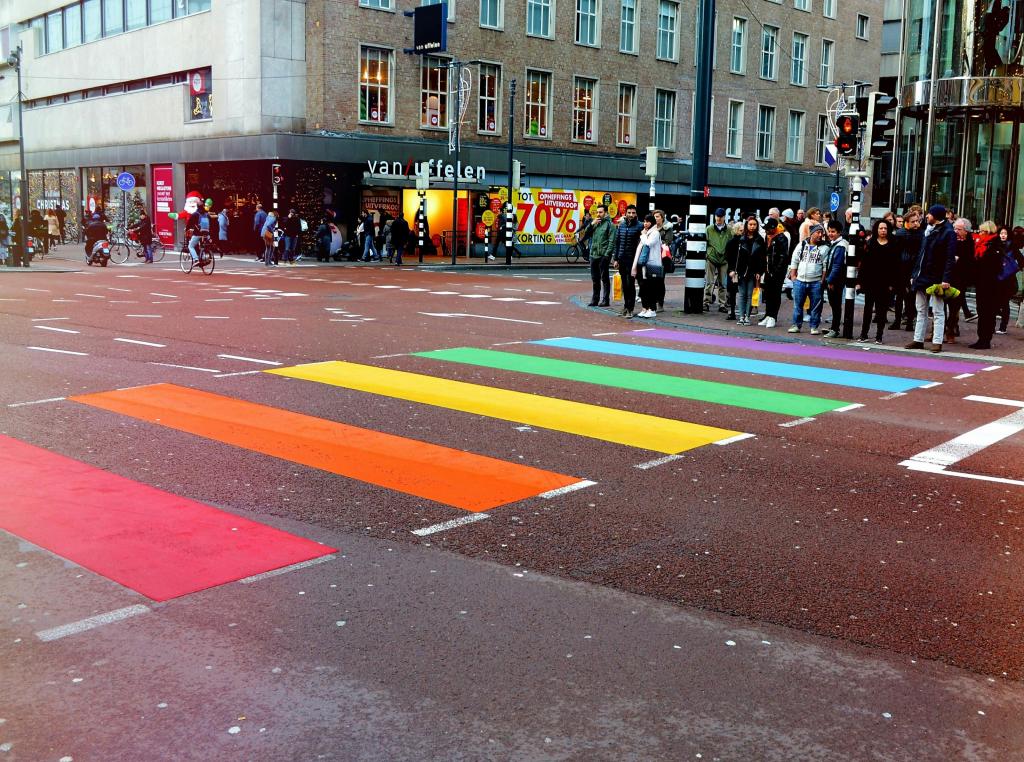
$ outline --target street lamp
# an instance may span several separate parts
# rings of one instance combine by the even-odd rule
[[[22,262],[27,264],[28,242],[26,216],[26,195],[28,187],[28,180],[25,165],[24,140],[22,117],[22,100],[21,77],[22,46],[19,42],[17,49],[12,52],[7,59],[8,65],[15,69],[17,76],[18,128],[19,143],[21,212],[19,220],[20,230],[18,236]]]

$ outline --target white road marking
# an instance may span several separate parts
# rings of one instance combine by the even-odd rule
[[[943,382],[931,382],[920,387],[918,388],[924,389],[928,389],[936,387],[943,384],[941,383]]]
[[[473,513],[466,516],[415,530],[412,530],[412,534],[422,537],[489,518],[489,514],[485,513]]]
[[[460,298],[475,299],[491,298],[491,296],[486,294],[459,294]]]
[[[999,369],[1003,366],[997,365],[994,365],[982,368],[981,367],[981,371],[986,372],[994,371]]]
[[[26,348],[34,350],[66,354],[78,356],[88,356],[88,353],[67,350],[63,350],[36,346],[29,346]]]
[[[296,321],[298,318],[290,317],[261,317],[260,320],[268,320],[289,321]]]
[[[46,318],[33,318],[32,321],[35,322],[49,321],[62,320],[69,320],[69,317],[50,317]]]
[[[150,607],[140,604],[131,606],[86,618],[79,621],[36,632],[36,636],[40,641],[47,642],[56,640],[128,618],[151,611]]]
[[[121,278],[140,278],[143,276],[133,274],[130,274],[126,275],[118,275],[114,277]]]
[[[635,465],[634,467],[641,470],[648,470],[667,463],[682,459],[684,456],[680,454],[673,454]]]
[[[66,329],[52,326],[42,325],[35,325],[34,328],[39,329],[52,331],[57,332],[73,334],[79,334],[80,332],[76,330],[70,329]]]
[[[714,444],[723,446],[747,439],[756,437],[751,433],[741,433],[730,437],[720,440],[714,442]]]
[[[617,332],[604,332],[600,333],[596,333],[592,334],[594,337],[598,337],[616,335],[619,333]]]
[[[458,295],[458,292],[448,291],[431,291],[427,293],[435,295]]]
[[[540,300],[542,301],[527,301],[526,304],[541,305],[554,305],[559,304],[559,302],[553,301],[546,301]]]
[[[864,407],[864,405],[860,403],[854,403],[849,405],[833,410],[833,412],[845,412]]]
[[[206,302],[230,302],[234,300],[230,298],[211,298],[203,300]]]
[[[161,297],[176,299],[181,298],[176,295],[173,295],[156,292],[150,292],[150,295]]]
[[[375,288],[382,289],[399,289],[402,287],[395,285],[376,285]]]
[[[1007,478],[945,470],[947,469],[943,466],[917,462],[910,460],[901,463],[900,465],[905,465],[910,470],[943,475],[948,476],[985,481],[1016,486],[1024,486],[1024,480],[1016,480]]]
[[[48,289],[34,288],[28,287],[24,287],[24,290],[27,290],[37,292],[44,292],[48,293],[51,291]]]
[[[230,316],[215,316],[197,315],[193,317],[196,319],[230,319]]]
[[[394,353],[396,354],[391,354],[375,356],[371,359],[383,359],[408,356],[408,353]]]
[[[118,337],[113,339],[114,341],[138,345],[160,348],[164,348],[168,345],[164,344]]]
[[[460,313],[440,313],[418,312],[422,315],[437,317],[460,318],[471,318],[497,320],[499,321],[520,323],[538,325],[543,325],[543,322],[499,317],[474,314]]]
[[[427,292],[428,290],[429,289],[421,288],[402,288],[401,290],[404,292]]]
[[[74,296],[84,297],[91,298],[105,299],[107,297],[103,295],[97,295],[81,293],[75,293]]]
[[[57,303],[78,303],[78,300],[70,299],[53,299],[52,302]]]
[[[493,299],[494,301],[505,302],[522,302],[526,299],[518,297],[498,297]]]
[[[9,403],[7,407],[16,407],[27,406],[51,402],[62,401],[66,399],[65,397],[57,397],[53,398],[50,398],[25,402],[15,403]]]
[[[333,554],[329,555],[323,556],[254,575],[238,580],[240,584],[249,584],[269,578],[330,561],[337,557]]]
[[[945,468],[976,454],[986,448],[1024,430],[1024,407],[1002,418],[971,430],[937,446],[912,456],[898,465],[908,466],[912,463],[922,463]]]
[[[217,357],[225,359],[231,359],[275,366],[279,366],[283,364],[280,362],[247,357],[243,356],[238,356],[227,354],[218,354]]]
[[[364,322],[362,318],[355,319],[343,318],[345,319],[339,318],[329,319],[329,322],[340,322],[355,323],[359,323]]]
[[[788,422],[777,424],[781,427],[793,427],[817,420],[813,417],[806,417],[804,418],[796,419]]]
[[[521,344],[526,342],[519,340],[518,341],[514,341],[495,343],[490,346],[507,346]]]
[[[117,292],[131,293],[131,290],[129,289],[120,288],[116,287],[104,287],[108,290],[119,291]]]
[[[901,392],[896,392],[881,397],[878,399],[887,400],[894,399],[899,397],[906,396],[907,393]]]
[[[186,369],[211,373],[221,373],[220,369],[213,369],[198,367],[151,361],[147,364],[151,364],[159,366],[170,367],[182,369]]]
[[[249,375],[262,373],[265,371],[259,370],[253,370],[249,371],[245,371],[228,373],[224,373],[213,376],[215,378],[233,377],[234,376]]]
[[[581,480],[579,482],[545,492],[538,495],[539,498],[549,499],[585,488],[598,484],[597,482],[589,480]]]
[[[969,378],[974,376],[976,374],[972,373],[965,373],[952,377],[956,380],[959,380]]]
[[[633,331],[634,333],[639,332],[647,332],[657,330],[659,329],[651,328],[643,328],[641,329],[637,329]]]
[[[161,318],[163,315],[153,314],[128,314],[124,317],[131,318]]]
[[[968,401],[973,401],[1024,408],[1024,401],[1014,400],[984,396],[970,395],[964,398]]]

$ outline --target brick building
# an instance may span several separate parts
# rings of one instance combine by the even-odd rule
[[[453,56],[463,61],[468,86],[461,145],[463,209],[486,210],[488,195],[507,182],[509,130],[530,188],[572,190],[584,198],[608,197],[648,205],[648,181],[640,168],[644,146],[658,145],[657,204],[684,215],[689,191],[695,60],[695,0],[453,0],[448,4],[447,52],[421,57],[402,52],[412,46],[412,0],[92,0],[0,0],[0,30],[7,28],[7,45],[24,44],[25,124],[30,204],[51,203],[54,192],[74,205],[119,202],[106,180],[117,168],[137,172],[143,187],[153,186],[155,166],[169,176],[175,200],[194,189],[238,209],[270,198],[270,162],[283,164],[282,204],[297,205],[311,218],[326,203],[349,221],[362,206],[408,210],[416,201],[409,169],[432,160],[450,164],[448,125],[455,108]],[[720,0],[717,7],[710,177],[711,203],[739,213],[777,205],[823,205],[835,177],[823,163],[823,144],[831,139],[821,83],[879,79],[881,5],[865,0]],[[434,226],[451,227],[451,183],[442,169],[429,192]],[[17,144],[0,127],[0,182],[13,202]],[[98,9],[100,28],[86,35],[86,18]],[[517,83],[515,111],[509,114],[509,82]]]

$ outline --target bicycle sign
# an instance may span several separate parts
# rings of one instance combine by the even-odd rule
[[[117,176],[116,183],[117,185],[122,191],[127,192],[133,190],[136,184],[134,175],[128,172],[122,172]]]

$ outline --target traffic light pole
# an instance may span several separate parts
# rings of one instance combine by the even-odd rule
[[[686,255],[684,268],[685,284],[683,311],[690,314],[702,314],[705,283],[706,251],[707,247],[706,230],[708,219],[707,208],[708,160],[710,138],[711,94],[712,89],[715,0],[698,0],[697,70],[696,75],[695,110],[693,122],[693,153]]]
[[[853,339],[854,323],[854,310],[856,293],[855,286],[858,273],[857,258],[858,234],[861,228],[860,219],[862,208],[862,178],[870,177],[868,172],[857,171],[848,173],[851,185],[850,190],[852,220],[847,236],[848,245],[845,262],[846,268],[846,276],[844,294],[844,319],[842,337],[848,340]]]
[[[497,233],[504,235],[506,267],[511,267],[514,236],[513,222],[514,216],[513,185],[512,179],[513,171],[513,156],[515,125],[515,109],[516,79],[512,78],[509,84],[509,103],[508,126],[509,133],[508,152],[508,191],[505,206],[504,230]]]

